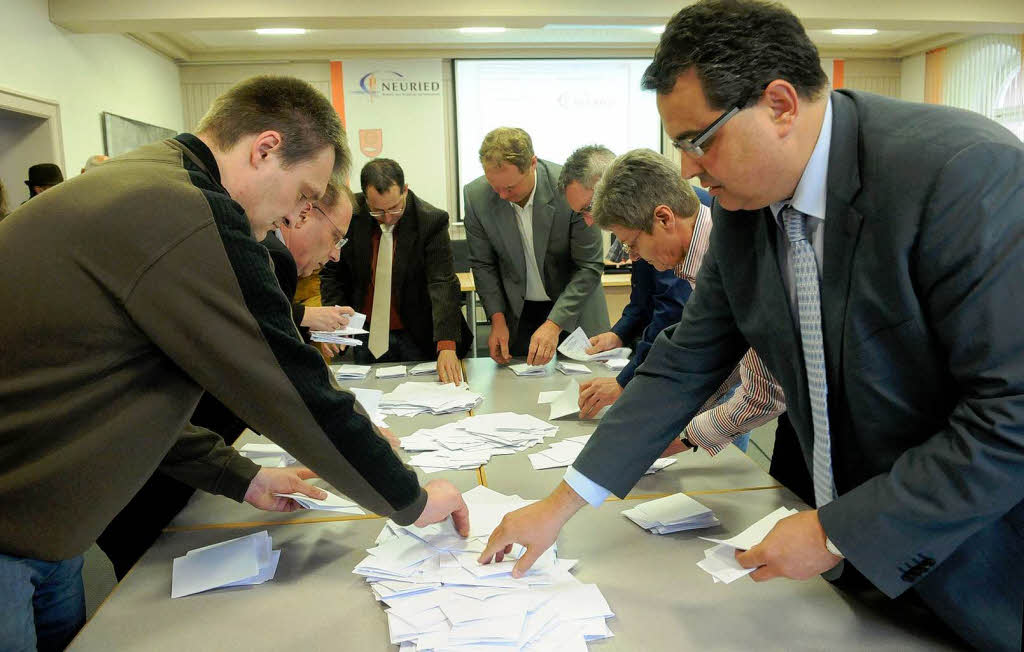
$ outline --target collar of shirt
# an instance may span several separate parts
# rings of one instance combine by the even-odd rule
[[[282,230],[279,228],[273,231],[273,232],[279,241],[280,240],[284,244],[284,240]]]
[[[527,202],[524,206],[520,207],[518,203],[514,202],[509,202],[517,211],[521,211],[532,210],[532,206],[537,188],[537,183],[536,172],[534,171],[535,180],[534,181],[534,186],[530,194],[529,198]]]
[[[824,220],[826,215],[827,178],[832,128],[832,104],[829,98],[817,142],[792,197],[779,202],[771,203],[770,208],[780,228],[784,228],[779,217],[781,209],[788,204],[806,215]]]
[[[697,274],[702,264],[704,256],[708,248],[709,240],[712,224],[710,208],[700,203],[689,247],[683,261],[675,267],[674,271],[677,277],[687,280],[692,286],[695,282]]]

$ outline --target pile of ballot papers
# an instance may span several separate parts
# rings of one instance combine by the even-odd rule
[[[590,374],[591,370],[583,364],[561,361],[556,362],[556,368],[562,373],[566,375],[583,374]]]
[[[380,411],[379,404],[384,392],[380,390],[361,388],[351,388],[351,392],[355,395],[357,401],[362,406],[369,416],[372,422],[380,428],[387,428],[389,427]]]
[[[361,313],[356,313],[349,316],[349,321],[346,327],[333,331],[310,331],[310,339],[314,342],[324,342],[344,345],[347,346],[359,346],[363,342],[353,336],[358,335],[369,334],[363,327],[365,323],[366,315]]]
[[[457,386],[452,383],[446,384],[431,382],[406,382],[401,384],[390,393],[380,397],[379,409],[383,415],[412,416],[424,413],[438,415],[468,411],[474,408],[482,402],[483,396],[470,390],[467,384],[463,383]]]
[[[444,470],[462,470],[476,468],[489,461],[492,455],[512,454],[529,448],[556,434],[558,427],[530,415],[511,413],[498,413],[473,416],[435,428],[419,430],[401,440],[402,449],[418,453],[410,458],[410,463],[428,473]]]
[[[361,515],[366,513],[356,503],[347,498],[339,496],[325,491],[327,495],[325,499],[318,499],[310,497],[300,493],[276,493],[275,496],[290,498],[301,505],[304,509],[337,512],[337,513]]]
[[[622,358],[614,358],[601,361],[609,370],[616,371],[620,371],[629,364],[629,359],[624,357]]]
[[[406,376],[406,367],[402,364],[397,366],[380,367],[375,370],[375,378],[382,379],[397,378]]]
[[[512,365],[508,368],[518,376],[545,376],[549,374],[547,365],[531,365],[524,363]]]
[[[437,361],[431,361],[429,362],[420,363],[409,368],[408,372],[410,376],[429,375],[437,375]]]
[[[548,449],[528,455],[532,465],[535,470],[564,467],[570,466],[583,449],[591,435],[583,435],[568,438],[552,443]],[[650,466],[645,475],[654,473],[675,463],[677,459],[670,457],[658,459]]]
[[[185,556],[174,559],[172,569],[171,598],[177,598],[217,588],[261,584],[274,578],[281,552],[272,550],[272,539],[266,530],[260,532],[189,551]]]
[[[371,369],[369,365],[342,364],[338,366],[332,367],[335,375],[336,379],[340,380],[351,379],[356,379],[360,380],[365,378]]]
[[[575,331],[568,336],[559,346],[557,351],[565,356],[577,361],[598,361],[619,358],[628,358],[631,352],[629,347],[621,347],[591,354],[585,352],[591,345],[588,337],[582,328],[578,327]]]
[[[704,551],[705,559],[697,562],[698,567],[712,575],[715,583],[729,583],[752,572],[754,568],[743,568],[735,559],[735,550],[747,550],[759,544],[780,520],[797,513],[797,510],[784,507],[780,507],[755,523],[739,534],[729,539],[723,540],[705,537],[700,538],[718,544]]]
[[[476,649],[550,651],[585,650],[587,641],[613,636],[605,620],[614,615],[597,585],[581,583],[569,572],[577,561],[558,558],[555,546],[546,551],[520,580],[512,578],[511,571],[523,548],[517,545],[503,562],[480,565],[477,560],[489,536],[505,514],[529,503],[517,496],[507,496],[479,486],[463,494],[471,515],[469,537],[463,538],[456,533],[451,520],[421,528],[398,525],[388,521],[368,555],[352,572],[365,577],[376,599],[385,605],[391,643],[410,650]]]
[[[721,524],[711,510],[697,501],[682,493],[678,493],[666,497],[646,502],[621,512],[625,516],[638,525],[656,534],[664,534],[686,530],[701,529]]]
[[[275,468],[279,468],[289,466],[296,463],[296,459],[278,445],[273,443],[247,443],[239,449],[240,454],[257,464],[264,467]]]

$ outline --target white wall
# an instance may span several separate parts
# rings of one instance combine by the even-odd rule
[[[182,100],[178,68],[173,62],[125,37],[117,35],[72,34],[52,24],[49,20],[47,0],[3,0],[0,24],[0,86],[22,93],[56,101],[60,109],[65,161],[57,161],[67,177],[78,173],[89,156],[103,152],[101,112],[106,111],[176,130],[182,130]]]
[[[924,102],[925,94],[925,55],[924,53],[901,59],[900,98],[907,101],[918,102]]]

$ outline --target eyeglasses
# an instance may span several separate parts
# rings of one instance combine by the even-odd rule
[[[627,256],[631,256],[634,251],[635,251],[639,237],[640,237],[640,232],[638,231],[631,244],[624,241],[620,240],[622,247],[623,251]]]
[[[592,213],[593,204],[594,203],[590,202],[580,210],[581,215],[582,214],[588,214],[588,215]]]
[[[704,156],[705,152],[704,146],[708,143],[716,131],[730,119],[742,110],[743,106],[737,105],[732,108],[723,114],[705,129],[691,139],[679,138],[672,140],[672,145],[692,158],[700,158]]]
[[[341,231],[337,227],[320,207],[314,204],[313,208],[318,211],[329,224],[331,224],[333,232],[332,238],[336,240],[333,245],[336,250],[340,250],[348,241],[348,238],[340,235]]]
[[[401,215],[405,209],[405,201],[406,199],[403,195],[402,206],[381,211],[369,211],[369,215],[377,219],[381,218],[385,216],[393,217]]]

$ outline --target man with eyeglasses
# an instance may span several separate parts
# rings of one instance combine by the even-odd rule
[[[353,348],[356,363],[395,362],[437,360],[439,378],[443,382],[461,383],[463,378],[460,361],[470,347],[471,335],[461,309],[461,288],[455,273],[448,229],[449,215],[425,201],[408,188],[401,165],[390,159],[378,158],[366,163],[360,174],[361,193],[356,195],[356,209],[348,235],[349,241],[339,261],[328,263],[320,273],[322,304],[349,306],[367,315],[367,345]]]
[[[610,328],[601,277],[603,271],[601,234],[586,225],[583,215],[570,209],[557,187],[561,166],[535,157],[531,137],[520,128],[499,127],[486,135],[478,152],[485,174],[464,186],[466,234],[477,292],[492,323],[488,343],[491,358],[500,364],[507,364],[513,356],[525,356],[527,364],[544,365],[553,358],[560,339],[580,325],[588,333],[602,333]]]
[[[717,199],[711,250],[679,326],[657,341],[646,361],[572,465],[600,491],[563,483],[546,499],[505,517],[482,556],[486,560],[515,541],[529,546],[514,575],[522,575],[577,509],[611,491],[623,497],[749,347],[756,349],[785,391],[788,412],[814,485],[815,506],[780,521],[760,544],[735,556],[757,582],[779,577],[803,580],[819,576],[877,590],[901,603],[917,602],[978,650],[1020,650],[1024,590],[1024,343],[1021,280],[1024,275],[1024,146],[1012,133],[978,114],[829,88],[816,49],[796,17],[781,5],[743,0],[704,0],[684,8],[669,22],[642,84],[657,91],[658,109],[668,133],[683,151],[682,176],[697,176]]]

